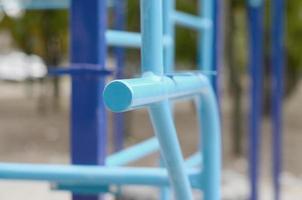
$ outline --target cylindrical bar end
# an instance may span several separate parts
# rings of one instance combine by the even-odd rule
[[[132,100],[133,95],[131,90],[125,82],[121,81],[112,81],[106,86],[103,94],[104,102],[107,108],[111,110],[113,112],[121,112],[125,111],[131,106]]]

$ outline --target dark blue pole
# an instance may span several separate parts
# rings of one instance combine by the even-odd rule
[[[273,163],[272,169],[273,173],[274,199],[279,200],[280,198],[280,176],[282,168],[282,113],[283,91],[283,87],[284,55],[284,0],[272,0],[272,33],[271,31],[272,37],[272,61],[271,59],[272,67],[272,111],[273,147],[272,151]]]
[[[114,145],[115,151],[121,150],[123,148],[124,140],[125,125],[124,124],[124,114],[120,113],[115,113],[114,116],[114,126],[113,130],[114,138]],[[115,0],[114,3],[114,8],[115,16],[114,25],[116,30],[123,30],[125,29],[126,15],[125,13],[126,9],[126,0]],[[125,53],[125,49],[123,48],[114,48],[114,52],[116,59],[116,68],[117,66],[116,75],[115,79],[120,79],[124,78]]]
[[[103,165],[106,154],[106,135],[107,131],[106,122],[106,114],[102,100],[102,93],[104,86],[104,77],[97,74],[90,73],[72,76],[71,118],[71,155],[73,164],[90,165]],[[84,70],[88,66],[93,66],[97,69],[103,69],[105,64],[106,52],[105,40],[106,18],[106,1],[94,0],[72,0],[71,5],[71,16],[70,20],[71,28],[71,65],[81,66]],[[73,195],[73,200],[96,200],[100,198],[96,196],[89,196]]]
[[[257,187],[259,180],[260,154],[259,154],[261,145],[260,140],[262,112],[262,104],[263,62],[263,33],[264,7],[261,1],[254,1],[250,0],[248,6],[249,35],[249,66],[251,81],[251,104],[250,108],[249,125],[249,172],[251,189],[251,193],[250,200],[258,200],[258,187]]]

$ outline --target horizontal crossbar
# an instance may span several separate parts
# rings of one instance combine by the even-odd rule
[[[108,45],[111,46],[116,46],[134,48],[140,48],[141,46],[141,34],[139,33],[122,31],[108,30],[106,33],[106,40]]]
[[[70,1],[72,0],[22,0],[20,1],[7,1],[0,3],[0,10],[15,9],[38,10],[43,10],[62,9],[68,9],[70,6]],[[110,7],[114,6],[114,2],[111,0],[107,0],[107,6]]]
[[[166,169],[162,168],[151,168],[117,167],[87,166],[61,165],[31,164],[12,164],[0,163],[0,179],[13,180],[43,181],[48,181],[63,184],[71,184],[87,186],[95,186],[118,185],[135,185],[164,186],[169,186],[169,177]],[[195,169],[188,169],[187,172],[190,178],[192,186],[199,188],[198,180],[201,176],[199,170]]]
[[[106,166],[122,166],[138,160],[159,150],[159,144],[157,138],[151,138],[133,146],[114,154],[110,156],[106,159]]]
[[[185,162],[185,166],[188,168],[192,168],[194,167],[201,166],[202,164],[202,154],[201,156],[200,152],[198,152],[192,155],[188,158],[187,158]]]
[[[167,99],[176,98],[180,98],[184,97],[197,95],[202,93],[206,87],[211,87],[208,79],[205,75],[198,73],[194,74],[192,73],[175,75],[171,76],[157,76],[150,72],[148,72],[141,78],[128,79],[120,80],[116,80],[111,82],[105,87],[104,94],[104,100],[105,104],[111,111],[116,112],[121,112],[137,108],[138,107],[144,106],[161,101]]]
[[[182,12],[178,11],[175,11],[173,16],[174,20],[177,25],[187,27],[187,28],[199,30],[204,29],[211,28],[212,24],[212,23],[210,20],[206,19]]]
[[[108,46],[114,46],[132,48],[141,48],[142,42],[141,34],[136,32],[121,31],[113,30],[107,30],[106,33],[106,41]],[[167,36],[164,36],[163,39],[163,45],[166,46],[172,43],[171,38]]]

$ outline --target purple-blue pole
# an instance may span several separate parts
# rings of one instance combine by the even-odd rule
[[[273,0],[271,6],[272,4],[272,48],[272,61],[271,59],[272,67],[272,112],[273,146],[272,152],[273,162],[272,170],[273,172],[274,200],[280,200],[280,178],[282,167],[282,111],[283,91],[283,87],[284,55],[284,0]]]
[[[114,125],[113,129],[114,141],[114,147],[115,151],[119,151],[123,148],[124,140],[125,125],[124,124],[124,114],[122,113],[115,113],[114,116]],[[114,25],[116,30],[123,30],[125,29],[126,13],[125,15],[126,7],[126,0],[115,0],[114,3],[114,14],[115,12],[114,21]],[[116,47],[118,48],[114,48],[114,52],[116,60],[116,79],[120,79],[124,78],[125,52],[124,48],[122,48]]]
[[[102,99],[102,93],[104,86],[104,82],[105,78],[97,74],[88,73],[79,75],[73,75],[72,80],[71,111],[71,148],[72,164],[91,165],[103,165],[106,154],[106,143],[107,123],[106,114]],[[71,0],[71,15],[70,19],[71,33],[71,65],[81,66],[85,70],[86,66],[93,66],[97,69],[103,69],[105,64],[106,52],[105,38],[106,22],[106,1],[94,0],[84,1],[86,0]],[[97,196],[91,196],[73,195],[73,200],[96,200],[101,198]]]
[[[249,66],[251,81],[251,100],[250,113],[249,120],[250,118],[249,127],[249,172],[251,189],[250,200],[258,200],[258,190],[260,159],[259,153],[261,144],[260,140],[262,112],[262,108],[263,68],[263,15],[264,11],[262,1],[254,1],[250,0],[248,6],[249,35]]]
[[[223,17],[222,13],[223,9],[223,1],[221,0],[213,0],[215,1],[214,6],[214,10],[213,14],[214,14],[213,20],[214,36],[213,44],[214,42],[213,55],[213,71],[216,71],[216,76],[212,79],[213,83],[214,90],[219,100],[219,74],[221,69],[220,68],[222,65],[222,60],[221,55],[223,55],[223,48],[222,43],[223,45],[222,37],[223,39],[222,30],[223,30],[221,21],[221,17]]]

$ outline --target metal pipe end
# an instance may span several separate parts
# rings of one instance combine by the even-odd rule
[[[105,87],[103,95],[104,102],[106,107],[113,112],[121,112],[125,111],[131,106],[133,95],[131,88],[123,81],[118,80],[110,82],[106,87]]]

